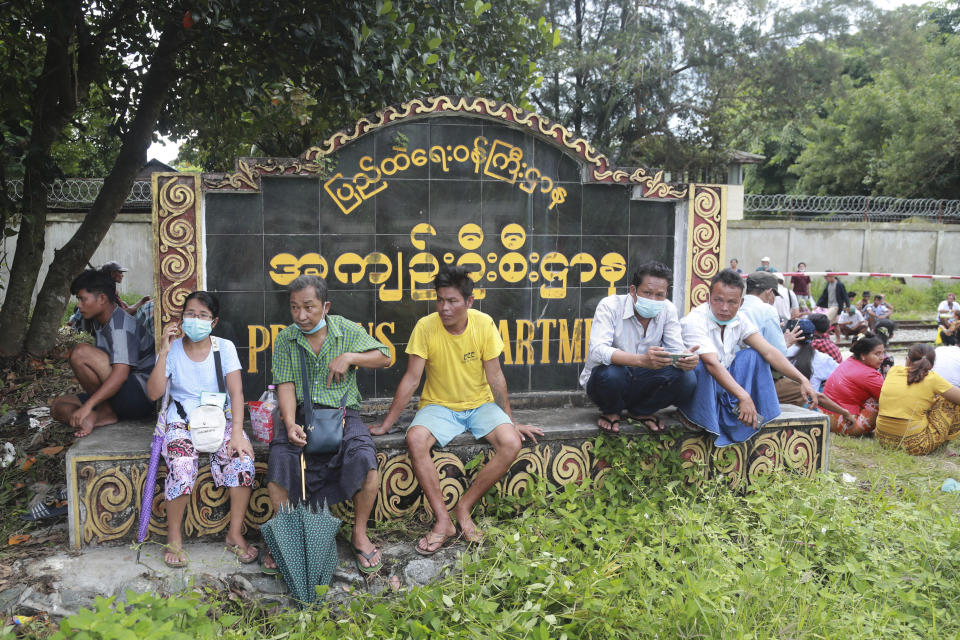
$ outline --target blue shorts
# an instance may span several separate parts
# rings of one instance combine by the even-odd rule
[[[512,424],[512,420],[496,403],[488,402],[474,409],[462,411],[454,411],[440,405],[427,405],[419,410],[411,423],[411,427],[416,426],[423,426],[434,436],[439,447],[444,447],[456,436],[469,430],[476,439],[483,438],[498,426],[502,424]]]

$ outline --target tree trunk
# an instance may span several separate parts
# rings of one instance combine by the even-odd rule
[[[46,49],[41,77],[32,95],[32,108],[33,123],[25,165],[25,185],[17,245],[3,306],[0,310],[0,355],[14,355],[22,351],[33,292],[42,264],[47,206],[47,188],[53,178],[50,148],[77,108],[72,48],[76,45],[76,27],[82,16],[82,8],[79,2],[71,7],[53,13],[58,19],[53,21],[46,36]]]
[[[26,338],[25,349],[30,354],[44,354],[55,346],[56,333],[68,301],[69,284],[82,270],[102,241],[130,192],[137,173],[146,161],[146,155],[164,103],[176,76],[176,60],[182,29],[179,24],[171,24],[163,31],[143,85],[135,116],[129,129],[125,134],[120,151],[113,167],[84,221],[64,247],[55,251],[55,255],[38,296],[32,321]]]

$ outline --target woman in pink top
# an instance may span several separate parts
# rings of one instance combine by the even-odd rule
[[[869,334],[855,341],[851,346],[852,356],[846,359],[828,378],[824,386],[823,393],[854,416],[854,421],[849,421],[836,414],[827,412],[831,419],[831,431],[838,434],[854,436],[862,436],[874,431],[878,412],[878,401],[884,380],[878,369],[882,364],[885,351],[884,343],[875,336]]]

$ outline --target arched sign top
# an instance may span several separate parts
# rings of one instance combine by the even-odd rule
[[[323,159],[368,134],[389,126],[401,123],[446,115],[462,115],[502,123],[530,134],[555,146],[587,167],[587,182],[630,185],[641,185],[643,198],[684,199],[688,192],[688,185],[667,183],[663,181],[663,171],[641,168],[617,168],[601,153],[586,140],[575,136],[567,128],[544,117],[512,105],[485,98],[472,98],[440,96],[413,100],[398,106],[391,106],[358,120],[352,128],[335,133],[318,145],[310,148],[297,159],[255,158],[242,158],[238,160],[238,171],[232,174],[218,174],[205,176],[204,186],[209,189],[257,189],[259,175],[279,175],[313,173],[320,174],[324,172]],[[483,153],[493,154],[496,150],[484,148]]]

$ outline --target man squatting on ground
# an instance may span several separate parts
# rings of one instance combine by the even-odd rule
[[[468,430],[478,439],[483,437],[493,446],[495,454],[484,466],[452,511],[467,542],[479,542],[482,538],[470,516],[471,507],[511,468],[525,438],[544,434],[540,428],[514,423],[506,383],[499,360],[505,346],[492,318],[486,314],[473,309],[473,281],[464,267],[440,266],[435,283],[437,312],[422,318],[415,325],[406,348],[409,357],[407,369],[398,386],[390,408],[382,423],[370,426],[370,432],[379,435],[386,433],[396,421],[418,387],[425,370],[426,378],[416,414],[406,435],[409,453],[416,477],[436,517],[432,530],[417,542],[416,550],[423,555],[432,555],[444,547],[457,532],[445,505],[438,473],[430,454],[433,445],[445,446],[456,436]]]
[[[619,432],[620,415],[625,408],[630,418],[640,422],[656,433],[664,428],[654,413],[693,393],[697,381],[693,371],[699,361],[695,347],[688,352],[684,347],[678,314],[674,304],[667,298],[672,276],[671,269],[658,262],[646,262],[634,272],[628,294],[607,296],[597,306],[592,325],[587,359],[579,380],[590,398],[599,408],[598,427],[609,432]]]
[[[300,449],[306,444],[303,403],[311,400],[317,408],[339,408],[342,401],[346,409],[346,421],[340,450],[331,454],[306,455],[306,499],[310,504],[321,505],[326,501],[330,506],[351,498],[356,512],[351,540],[359,569],[365,573],[376,572],[382,563],[379,550],[368,538],[366,528],[379,486],[375,447],[369,432],[359,416],[360,396],[356,382],[356,368],[382,368],[390,365],[389,348],[374,339],[358,324],[340,316],[329,315],[330,305],[326,281],[316,276],[305,275],[297,278],[288,286],[290,311],[294,323],[280,332],[275,340],[272,369],[284,428],[278,428],[270,445],[268,468],[268,493],[275,512],[289,500],[296,505],[301,499]],[[305,361],[311,397],[306,400],[302,366]],[[269,555],[264,561],[266,571],[276,570],[276,562]]]
[[[684,343],[688,348],[699,347],[700,362],[694,371],[697,380],[696,391],[678,405],[679,412],[690,422],[716,435],[715,445],[720,447],[744,441],[752,437],[760,426],[780,415],[780,407],[770,367],[799,383],[802,395],[812,409],[817,406],[817,396],[808,380],[774,347],[761,336],[757,327],[746,315],[739,312],[743,300],[744,282],[740,275],[729,269],[724,269],[717,274],[711,283],[708,301],[693,309],[681,322]]]
[[[156,408],[146,395],[146,384],[154,365],[154,341],[136,320],[115,303],[116,296],[115,283],[109,275],[96,270],[85,270],[71,284],[71,294],[77,297],[79,311],[84,319],[92,322],[96,346],[84,343],[78,344],[69,353],[69,364],[85,392],[56,398],[51,405],[51,415],[56,420],[74,427],[77,438],[89,435],[94,428],[115,423],[119,420],[138,419],[154,414]]]

